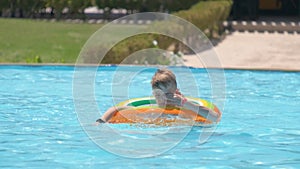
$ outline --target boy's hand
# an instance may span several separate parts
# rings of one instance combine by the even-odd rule
[[[170,93],[166,94],[167,100],[167,105],[178,106],[182,106],[182,102],[185,100],[186,100],[184,96],[185,95],[182,95],[180,91],[179,92],[178,88],[174,94],[172,93]]]

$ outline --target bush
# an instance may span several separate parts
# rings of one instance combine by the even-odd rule
[[[40,56],[35,56],[34,58],[30,57],[27,57],[26,59],[26,63],[42,63],[42,60]]]
[[[166,49],[172,45],[172,44],[179,43],[179,41],[175,39],[162,35],[152,34],[143,34],[134,36],[124,40],[120,42],[111,49],[108,52],[103,59],[101,63],[106,64],[114,63],[115,64],[123,63],[126,64],[148,64],[153,65],[157,64],[164,65],[168,65],[171,61],[172,57],[165,53],[164,53],[158,49]],[[144,49],[152,49],[154,50],[140,51]],[[154,44],[153,41],[158,41],[157,45]],[[138,55],[133,53],[141,51]]]
[[[232,0],[216,0],[212,1],[201,1],[193,6],[188,10],[179,11],[179,12],[173,14],[184,19],[192,23],[205,33],[210,38],[218,38],[223,31],[222,22],[227,19],[228,15],[229,15],[232,3]],[[120,63],[128,56],[139,50],[151,48],[155,47],[152,42],[155,40],[158,41],[158,47],[165,50],[173,46],[174,53],[182,52],[186,51],[190,52],[190,49],[183,44],[181,39],[177,40],[163,35],[151,34],[144,34],[131,37],[122,41],[116,45],[106,54],[101,63],[111,63],[116,64]],[[167,23],[165,21],[161,21],[152,23],[151,27],[155,27],[159,30],[169,31],[176,35],[176,30],[180,31],[184,28],[177,24]],[[166,58],[159,56],[151,58],[152,59],[146,63],[153,64],[166,64],[170,63]],[[144,63],[145,58],[140,58],[136,63]],[[93,63],[93,59],[84,62]]]
[[[223,30],[222,22],[226,20],[229,15],[231,9],[232,1],[233,0],[217,0],[213,1],[202,1],[191,7],[191,9],[187,10],[180,11],[173,14],[179,17],[183,18],[192,23],[196,26],[203,31],[205,31],[206,35],[210,38],[214,38],[214,32],[217,32],[217,34],[220,34]]]
[[[140,50],[149,48],[153,48],[154,46],[152,43],[152,41],[151,34],[144,34],[140,35],[137,35],[126,39],[120,42],[111,49],[105,56],[102,61],[102,63],[106,64],[109,63],[113,63],[117,64],[122,62],[125,58],[135,52]]]

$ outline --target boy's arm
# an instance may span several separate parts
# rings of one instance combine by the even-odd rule
[[[110,108],[102,115],[102,117],[96,120],[96,122],[101,123],[103,123],[108,122],[115,113],[122,110],[129,109],[132,107],[128,106],[121,106],[119,107],[115,106]]]
[[[209,111],[211,110],[205,107],[201,106],[200,106],[191,102],[188,101],[186,102],[182,105],[183,108],[194,111],[194,112],[198,112],[198,114],[213,122],[217,122],[219,120],[220,116],[218,113],[211,111]]]
[[[181,93],[176,93],[171,96],[167,96],[167,100],[168,104],[177,106],[182,107],[186,109],[191,110],[198,113],[200,115],[213,122],[217,122],[219,120],[220,116],[219,114],[214,112],[207,108],[193,103],[189,101],[188,102]]]

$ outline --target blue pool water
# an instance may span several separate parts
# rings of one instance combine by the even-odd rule
[[[38,66],[0,66],[0,168],[133,168],[216,168],[300,168],[300,79],[300,72],[252,71],[225,70],[226,84],[226,97],[222,120],[209,140],[203,144],[199,144],[198,140],[202,127],[193,127],[186,137],[177,145],[168,151],[153,157],[133,159],[120,156],[99,148],[86,134],[78,121],[74,106],[72,91],[74,67]],[[112,91],[110,81],[117,67],[100,67],[97,72],[95,80],[96,88],[95,96],[101,113],[114,104],[111,98]],[[139,97],[151,95],[150,84],[150,79],[156,69],[147,69],[133,79],[128,89],[129,97]],[[206,80],[207,76],[205,69],[190,69],[198,81],[200,96],[207,99],[212,92],[208,89],[210,85]],[[127,126],[126,131],[138,131],[140,126]],[[188,85],[181,88],[184,93],[190,94]],[[184,80],[184,75],[180,75],[180,79]],[[115,128],[123,128],[121,126],[115,125]],[[151,130],[160,130],[153,127]]]

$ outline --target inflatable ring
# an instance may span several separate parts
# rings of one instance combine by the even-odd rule
[[[131,106],[134,108],[119,111],[115,113],[108,123],[139,123],[156,124],[179,123],[192,123],[211,124],[212,122],[203,117],[197,113],[193,111],[185,109],[173,107],[169,107],[164,109],[158,107],[154,98],[155,97],[146,97],[142,98],[138,98],[127,100],[116,105],[117,106]],[[201,99],[197,98],[187,97],[187,100],[199,105],[206,109],[209,109],[209,111],[213,111],[221,116],[221,112],[219,110],[215,105],[208,101]]]

